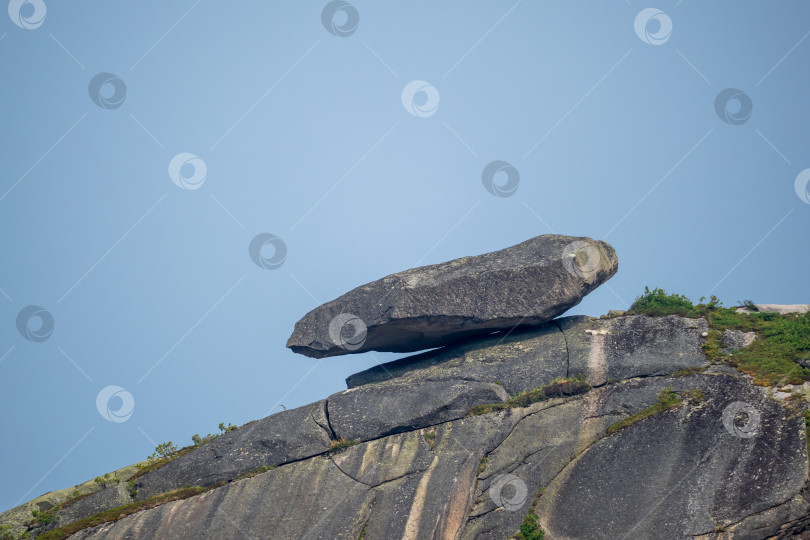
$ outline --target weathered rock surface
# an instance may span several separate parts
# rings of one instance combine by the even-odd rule
[[[486,338],[466,342],[383,364],[348,377],[346,381],[348,389],[389,381],[401,384],[411,384],[423,381],[438,381],[463,380],[501,384],[506,392],[511,395],[549,383],[553,379],[566,377],[568,373],[568,354],[565,339],[555,320],[539,327],[500,332]]]
[[[388,381],[399,385],[421,381],[467,380],[502,384],[509,395],[546,385],[554,379],[581,375],[593,386],[600,386],[608,381],[668,374],[682,369],[705,367],[708,363],[700,348],[707,325],[705,319],[691,319],[674,316],[659,318],[643,316],[629,316],[610,319],[596,319],[584,316],[562,317],[540,327],[501,333],[376,366],[347,378],[349,388]]]
[[[794,304],[790,305],[770,304],[755,304],[759,312],[771,312],[783,314],[795,313],[802,314],[810,311],[810,304]],[[748,313],[753,312],[749,308],[743,307],[739,307],[736,311]]]
[[[675,409],[641,421],[595,444],[571,463],[548,487],[539,501],[537,512],[549,538],[678,538],[711,534],[723,529],[730,530],[747,518],[794,500],[798,511],[806,513],[810,505],[799,495],[807,480],[807,455],[803,414],[788,410],[768,399],[763,391],[736,377],[719,375],[690,377],[707,396],[705,402]],[[752,523],[735,531],[733,538],[753,537],[762,538],[778,533],[781,522]]]
[[[349,378],[351,388],[313,404],[267,417],[228,433],[139,478],[136,501],[186,485],[226,484],[188,499],[167,503],[73,534],[72,539],[94,540],[275,538],[420,539],[502,539],[514,536],[530,509],[535,510],[549,540],[589,538],[664,538],[747,539],[784,538],[810,530],[810,494],[804,412],[770,398],[768,392],[728,365],[708,365],[700,348],[707,323],[699,318],[620,316],[613,318],[568,317],[540,327],[466,342],[412,357]],[[472,405],[503,402],[507,395],[580,373],[596,387],[584,394],[476,416],[464,416]],[[132,501],[124,481],[58,510],[59,520],[51,528]],[[608,436],[608,427],[655,404],[662,390],[678,393],[683,402],[679,407],[646,417]],[[339,438],[363,441],[336,453],[328,452],[330,443]],[[270,464],[279,467],[238,481],[242,474]]]
[[[590,292],[613,275],[618,270],[618,259],[610,244],[584,237],[543,235],[503,250],[396,273],[357,288],[311,311],[298,321],[286,346],[296,352],[316,358],[375,350],[402,352],[415,351],[441,346],[472,335],[481,335],[497,330],[545,323],[576,305]]]
[[[745,332],[738,330],[732,330],[728,329],[723,331],[721,339],[724,352],[733,352],[731,351],[742,349],[754,342],[757,336],[755,332]]]
[[[328,402],[329,421],[336,438],[350,440],[368,440],[404,431],[408,431],[461,418],[476,404],[500,403],[509,398],[503,387],[493,383],[484,383],[459,380],[437,382],[429,381],[417,384],[373,385],[347,390],[329,397]]]
[[[75,534],[72,539],[133,540],[152,538],[358,538],[365,530],[365,539],[422,538],[503,539],[513,535],[543,488],[535,507],[549,540],[572,538],[721,538],[715,531],[724,526],[726,538],[763,538],[779,534],[782,523],[801,531],[810,507],[802,492],[808,477],[803,417],[774,402],[742,376],[710,372],[682,377],[651,377],[603,386],[576,398],[556,399],[526,407],[446,422],[433,427],[396,434],[354,446],[332,456],[315,456],[185,500],[171,503]],[[681,407],[646,418],[607,437],[604,432],[612,422],[650,406],[664,387],[686,395],[699,388],[705,399],[687,401]],[[742,400],[759,414],[759,430],[749,430],[747,417],[725,420],[736,400]]]

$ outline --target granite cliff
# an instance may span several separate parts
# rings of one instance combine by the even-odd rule
[[[346,389],[315,403],[269,416],[159,459],[114,472],[117,481],[44,496],[0,515],[10,537],[93,539],[211,538],[490,539],[668,538],[747,539],[810,537],[810,486],[808,482],[807,393],[810,388],[810,317],[805,306],[740,310],[721,307],[715,299],[695,305],[680,296],[647,290],[629,311],[596,318],[559,316],[618,270],[617,256],[609,245],[589,239],[547,235],[496,253],[410,270],[361,287],[307,314],[297,325],[287,346],[309,356],[331,356],[375,350],[430,350],[349,376]]]

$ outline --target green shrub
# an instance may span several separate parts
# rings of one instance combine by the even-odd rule
[[[155,447],[155,452],[148,457],[148,459],[153,460],[157,460],[170,457],[178,452],[178,447],[171,442],[173,441],[169,441],[160,444]]]
[[[128,481],[128,492],[131,498],[134,499],[137,497],[137,484],[136,479],[133,478]]]
[[[226,427],[224,423],[220,423],[218,427],[223,433],[227,433],[229,432],[237,429],[237,426],[235,426],[229,423]]]
[[[544,540],[544,531],[538,523],[538,516],[533,508],[531,508],[526,516],[520,526],[520,531],[513,537],[518,540]]]
[[[639,314],[653,316],[679,315],[684,316],[690,315],[694,311],[695,307],[693,303],[685,296],[676,294],[667,294],[663,289],[657,288],[651,290],[646,286],[644,293],[636,299],[627,312],[630,314]]]
[[[724,308],[719,300],[712,295],[707,303],[703,298],[695,306],[686,296],[668,293],[658,288],[651,290],[645,286],[645,292],[635,300],[628,313],[653,316],[678,315],[689,317],[705,317],[710,328],[702,349],[710,362],[724,362],[753,377],[756,385],[779,386],[789,383],[800,384],[810,379],[810,370],[796,361],[810,359],[810,312],[800,315],[757,312],[751,313],[738,313],[735,308]],[[723,330],[756,331],[758,339],[744,349],[731,354],[724,352],[721,341]],[[745,300],[744,305],[749,308],[752,302]]]

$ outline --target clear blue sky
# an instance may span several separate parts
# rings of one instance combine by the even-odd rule
[[[403,269],[496,250],[546,232],[589,236],[611,242],[620,257],[619,273],[571,312],[595,315],[626,306],[649,284],[695,298],[714,292],[728,305],[747,298],[763,303],[808,303],[810,207],[795,189],[796,177],[810,166],[808,87],[810,5],[802,0],[773,3],[665,1],[642,13],[650,5],[628,1],[416,2],[386,4],[356,0],[322,20],[326,2],[60,2],[45,0],[46,8],[17,0],[0,22],[0,228],[0,408],[0,509],[145,458],[159,441],[188,444],[192,434],[213,432],[220,421],[239,424],[343,390],[347,375],[402,355],[371,353],[315,361],[284,349],[295,322],[313,307],[366,282]],[[482,169],[496,159],[511,164],[520,176],[512,196],[496,197],[482,185]],[[288,250],[282,263],[268,246],[262,252],[275,268],[260,268],[247,252],[252,239],[262,233],[276,235]],[[17,317],[28,305],[41,306],[54,319],[52,332],[26,311],[20,333]],[[716,97],[729,87],[739,90],[736,98],[716,108]],[[405,87],[424,90],[403,100]]]

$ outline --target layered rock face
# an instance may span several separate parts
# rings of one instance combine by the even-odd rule
[[[31,530],[34,536],[106,510],[115,517],[72,533],[71,539],[103,540],[272,538],[277,539],[507,539],[523,528],[525,538],[567,539],[666,538],[741,539],[785,538],[810,533],[810,491],[804,410],[776,400],[747,376],[728,366],[709,363],[701,349],[709,329],[705,319],[630,315],[607,318],[561,317],[533,327],[486,328],[483,334],[456,336],[452,344],[357,373],[346,380],[348,389],[306,406],[272,415],[229,432],[127,483],[110,486],[59,508],[57,521]],[[125,507],[186,486],[209,487],[204,493],[130,512]],[[749,336],[728,335],[728,346],[737,350],[750,344]]]

